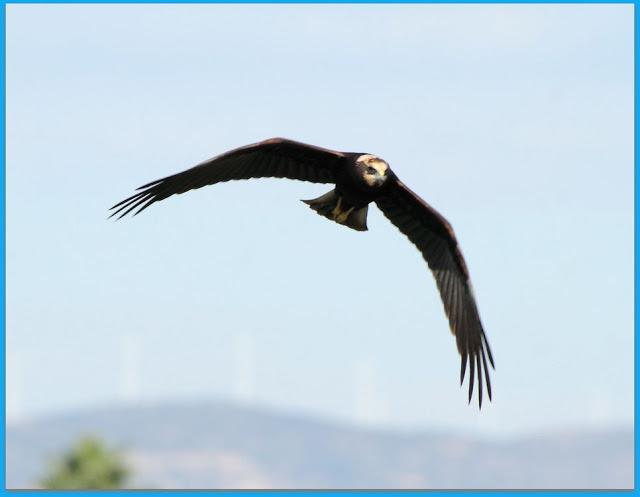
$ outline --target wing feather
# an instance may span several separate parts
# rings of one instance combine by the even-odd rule
[[[236,149],[213,158],[183,172],[150,182],[138,188],[136,193],[111,207],[112,213],[110,217],[116,215],[120,218],[139,207],[134,216],[156,202],[176,194],[180,194],[209,185],[234,180],[269,177],[286,178],[317,183],[328,183],[335,182],[337,169],[347,154],[281,138],[275,138]]]
[[[434,209],[397,179],[388,191],[375,201],[386,217],[419,249],[433,274],[447,315],[451,331],[455,335],[457,347],[461,357],[460,382],[463,383],[466,371],[469,365],[469,401],[471,400],[476,380],[478,384],[478,401],[481,408],[483,392],[483,381],[490,400],[492,395],[487,358],[490,365],[494,368],[493,357],[481,322],[468,272],[467,267],[450,224]]]

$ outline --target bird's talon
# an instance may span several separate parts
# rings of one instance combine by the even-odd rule
[[[332,216],[334,220],[337,220],[338,218],[342,213],[341,207],[342,201],[342,197],[338,197],[337,205],[335,207],[332,211]]]
[[[345,211],[340,213],[335,219],[338,223],[342,224],[342,223],[346,222],[346,221],[355,208],[356,207],[352,207]]]

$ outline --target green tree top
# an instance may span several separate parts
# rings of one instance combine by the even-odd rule
[[[86,437],[77,442],[71,450],[53,463],[48,474],[41,482],[42,488],[53,489],[112,489],[123,488],[130,472],[119,453],[106,447],[98,438]]]

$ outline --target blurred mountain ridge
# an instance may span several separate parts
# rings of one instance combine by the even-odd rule
[[[33,488],[46,467],[46,463],[83,435],[97,435],[123,449],[134,471],[133,487],[140,488],[425,488],[456,489],[485,488],[598,488],[621,489],[633,488],[633,430],[628,428],[563,430],[497,441],[446,432],[404,431],[361,427],[263,408],[220,402],[201,402],[191,401],[95,408],[23,422],[7,428],[6,463],[7,488]]]

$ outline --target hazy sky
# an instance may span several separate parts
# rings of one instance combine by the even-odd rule
[[[7,10],[7,306],[8,411],[12,419],[124,400],[143,402],[180,398],[233,398],[250,403],[402,428],[444,429],[489,435],[633,422],[633,5],[8,5]],[[368,233],[357,233],[325,220],[298,201],[328,192],[329,186],[279,180],[258,180],[219,185],[169,199],[131,220],[107,222],[107,208],[144,183],[181,170],[227,149],[277,135],[340,150],[370,152],[385,158],[401,178],[452,222],[470,269],[483,320],[496,360],[494,402],[479,412],[458,386],[459,358],[432,277],[417,250],[374,208],[370,209]]]

